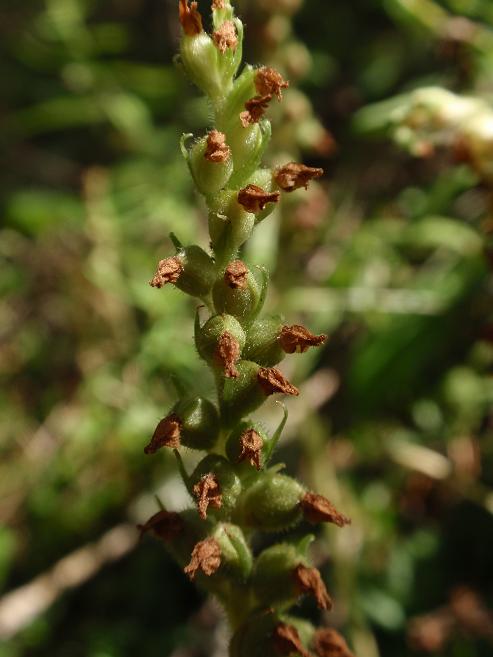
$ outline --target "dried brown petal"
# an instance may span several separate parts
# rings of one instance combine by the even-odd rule
[[[222,502],[221,488],[218,480],[215,474],[209,473],[201,477],[200,481],[193,486],[193,492],[196,498],[200,517],[204,520],[207,516],[207,510],[210,504],[211,505],[216,508],[221,508]]]
[[[142,525],[138,525],[138,529],[140,530],[142,537],[146,532],[151,532],[157,537],[167,541],[172,541],[183,529],[184,523],[181,517],[178,513],[168,512],[164,510],[160,510],[150,518]]]
[[[294,396],[299,396],[299,390],[289,382],[277,368],[260,368],[257,377],[259,383],[267,396],[276,393],[282,393]]]
[[[260,118],[264,115],[269,103],[272,99],[272,95],[268,94],[263,96],[256,96],[252,98],[245,103],[245,111],[240,113],[240,120],[244,128],[259,122]]]
[[[217,10],[224,9],[225,7],[225,5],[224,0],[212,0],[212,4],[211,7],[213,10]]]
[[[295,162],[291,162],[276,170],[274,176],[275,179],[280,188],[287,192],[291,192],[302,187],[307,188],[310,180],[318,178],[322,176],[324,172],[323,169],[310,167]]]
[[[258,186],[251,184],[239,191],[238,196],[238,201],[244,208],[248,212],[253,213],[257,213],[263,210],[268,203],[278,203],[281,194],[278,192],[269,193]]]
[[[212,130],[207,137],[207,146],[204,155],[205,159],[215,163],[221,163],[226,161],[230,158],[231,152],[229,147],[226,143],[226,138],[225,134],[216,130]]]
[[[253,429],[247,429],[240,437],[240,444],[241,450],[238,458],[239,462],[247,461],[259,471],[261,468],[261,452],[264,442],[261,436]]]
[[[284,623],[279,623],[275,628],[273,634],[274,647],[277,653],[287,657],[294,653],[298,653],[303,657],[310,657],[310,653],[303,646],[298,632],[295,627]]]
[[[179,257],[175,256],[160,261],[155,274],[149,284],[153,287],[160,288],[169,283],[176,283],[183,271],[183,266]]]
[[[245,289],[247,286],[247,275],[249,271],[245,264],[240,260],[235,260],[230,262],[225,271],[224,278],[225,281],[228,286],[233,289]]]
[[[260,96],[271,95],[271,96],[276,95],[276,96],[280,102],[282,99],[282,89],[285,89],[289,87],[289,82],[284,80],[281,74],[273,68],[264,66],[257,70],[255,77],[255,86],[257,91]]]
[[[337,511],[330,501],[321,495],[313,493],[306,493],[303,497],[300,503],[305,519],[312,523],[329,522],[341,527],[351,523],[350,519]]]
[[[191,2],[191,5],[188,4],[188,0],[179,0],[179,19],[186,36],[193,36],[203,32],[202,23],[202,18],[197,8],[197,2]]]
[[[180,419],[176,414],[172,413],[159,422],[148,445],[144,449],[144,454],[153,454],[162,447],[168,447],[174,449],[180,448],[180,438],[182,423]]]
[[[291,326],[283,326],[279,336],[279,341],[283,350],[288,354],[297,353],[303,353],[307,351],[310,346],[320,346],[326,340],[327,336],[322,334],[317,336],[313,334],[307,329],[301,325],[293,325]]]
[[[232,334],[226,331],[220,336],[215,352],[215,359],[224,368],[224,376],[227,378],[236,378],[239,374],[237,368],[235,366],[240,357],[241,349],[239,342]]]
[[[297,585],[302,593],[307,593],[312,594],[315,598],[320,609],[329,610],[332,608],[333,604],[325,585],[318,570],[314,568],[309,568],[299,563],[294,572],[294,577]]]
[[[318,657],[354,657],[343,637],[334,629],[326,628],[325,629],[317,630],[314,637],[314,647]]]
[[[197,571],[200,570],[207,576],[213,575],[219,568],[221,564],[221,549],[219,544],[215,538],[208,538],[196,544],[192,552],[190,563],[184,568],[184,572],[189,576],[192,581],[195,578]]]
[[[238,39],[235,26],[233,22],[229,20],[223,22],[220,26],[212,35],[213,40],[216,46],[223,55],[228,48],[235,51],[238,45]]]

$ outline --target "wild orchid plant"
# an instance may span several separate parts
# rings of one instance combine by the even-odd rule
[[[160,261],[151,285],[157,289],[169,284],[202,301],[195,318],[195,347],[212,371],[217,391],[216,403],[192,393],[184,395],[157,427],[144,452],[151,455],[164,447],[174,449],[183,481],[197,508],[178,513],[160,510],[141,527],[160,538],[188,576],[220,601],[227,615],[232,633],[230,657],[261,657],[316,654],[320,657],[352,657],[344,640],[334,629],[316,629],[310,623],[287,614],[302,594],[312,595],[321,609],[328,610],[333,604],[318,570],[310,566],[306,552],[313,537],[309,535],[300,541],[280,541],[254,555],[251,541],[260,532],[282,533],[302,522],[313,523],[329,522],[342,527],[350,521],[325,498],[304,488],[297,480],[281,473],[284,465],[269,465],[287,418],[286,411],[278,429],[271,436],[250,416],[271,394],[298,395],[298,391],[275,366],[288,354],[302,353],[325,342],[325,335],[315,335],[301,325],[285,325],[279,317],[259,317],[268,287],[267,273],[260,268],[251,268],[239,258],[239,251],[259,223],[267,218],[283,194],[308,185],[309,181],[322,175],[323,170],[292,162],[274,170],[261,167],[261,160],[270,139],[271,127],[265,115],[271,102],[280,101],[288,83],[274,68],[245,66],[238,76],[242,55],[243,26],[228,0],[212,0],[212,36],[205,32],[196,1],[179,0],[179,16],[182,32],[179,62],[188,76],[208,98],[214,118],[209,132],[189,145],[190,134],[182,137],[181,148],[198,191],[203,195],[208,208],[211,255],[197,245],[183,246],[172,236],[177,253]],[[187,472],[180,455],[181,447],[207,452],[191,474]]]

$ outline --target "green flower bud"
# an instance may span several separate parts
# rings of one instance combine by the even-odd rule
[[[214,99],[220,98],[224,93],[224,87],[221,68],[219,61],[220,54],[213,41],[206,32],[202,31],[197,34],[191,35],[184,34],[181,41],[180,50],[181,57],[180,62],[182,63],[186,73],[192,82],[207,95]]]
[[[232,89],[226,100],[218,119],[218,124],[223,130],[229,127],[230,131],[237,124],[240,114],[244,109],[245,103],[256,94],[254,81],[255,79],[255,69],[251,66],[246,64],[241,74],[235,81]]]
[[[241,260],[234,260],[228,264],[222,277],[217,280],[213,288],[213,299],[217,312],[227,313],[234,316],[243,324],[247,324],[257,316],[261,309],[265,298],[267,287],[267,276],[264,270],[249,270]]]
[[[242,244],[250,238],[255,224],[255,216],[247,211],[238,203],[237,192],[229,190],[223,190],[209,201],[209,229],[212,246],[216,254],[220,254],[220,258],[224,265],[233,258]]]
[[[241,491],[241,484],[240,480],[231,464],[223,457],[212,454],[207,456],[199,463],[188,481],[188,486],[196,500],[200,517],[205,519],[209,511],[215,516],[221,518],[227,518],[235,506]]]
[[[205,398],[199,397],[195,397],[179,401],[174,407],[173,412],[181,419],[180,443],[185,446],[194,449],[207,450],[212,448],[217,440],[219,432],[219,416],[215,405]]]
[[[201,328],[198,314],[197,312],[195,326],[195,341],[197,349],[202,358],[228,378],[235,378],[239,376],[236,364],[240,358],[241,351],[245,344],[245,333],[238,321],[230,315],[223,314],[212,316]]]
[[[282,361],[285,356],[285,353],[279,341],[279,337],[283,324],[279,317],[271,317],[269,318],[262,318],[255,321],[248,327],[245,349],[243,353],[244,357],[256,362],[265,367],[271,367]]]
[[[252,582],[255,594],[261,606],[291,607],[300,595],[308,593],[314,596],[319,607],[326,610],[332,608],[332,602],[318,570],[309,567],[305,558],[298,548],[293,545],[282,543],[268,548],[261,553],[257,559],[252,576]]]
[[[197,187],[202,194],[206,196],[214,195],[225,187],[233,171],[233,162],[230,149],[226,143],[224,134],[216,130],[212,130],[208,135],[195,143],[188,152],[185,147],[182,139],[182,151],[189,165],[192,176]]]
[[[160,288],[169,283],[173,284],[178,288],[192,296],[202,298],[208,295],[216,277],[216,270],[214,260],[202,249],[195,245],[184,247],[177,242],[178,250],[176,255],[160,261],[154,277],[150,282],[151,287]]]
[[[243,34],[243,24],[239,19],[232,16],[224,20],[220,21],[217,13],[213,16],[215,28],[212,37],[216,47],[219,52],[218,63],[224,87],[229,92],[231,88],[233,78],[236,74],[241,63],[242,56]]]
[[[247,489],[242,497],[240,513],[242,520],[242,525],[265,531],[280,531],[290,528],[299,522],[302,518],[300,503],[304,493],[303,487],[295,480],[285,475],[281,475],[270,471],[259,475],[257,481]]]

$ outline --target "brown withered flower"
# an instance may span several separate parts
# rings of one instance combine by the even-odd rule
[[[248,212],[253,213],[257,213],[265,209],[266,205],[269,203],[278,203],[280,196],[279,192],[268,193],[260,187],[256,185],[249,184],[238,193],[238,201],[244,208]]]
[[[285,89],[289,87],[289,82],[283,79],[282,75],[272,67],[263,66],[257,70],[255,76],[255,86],[257,91],[260,96],[273,95],[277,97],[278,101],[282,101],[282,89]]]
[[[156,536],[156,537],[166,541],[172,541],[176,536],[180,534],[184,527],[184,521],[178,513],[161,510],[149,518],[143,525],[137,525],[137,528],[140,530],[141,538],[145,533],[150,532]]]
[[[215,163],[221,163],[230,159],[231,151],[229,147],[226,143],[226,137],[224,133],[216,130],[213,130],[208,133],[206,149],[204,156],[208,161]]]
[[[327,338],[327,336],[322,334],[317,336],[313,334],[307,329],[301,325],[294,325],[290,326],[283,326],[279,336],[279,341],[282,348],[287,354],[299,353],[303,353],[307,351],[309,347],[314,346],[314,347],[322,345]]]
[[[212,33],[212,38],[216,46],[221,53],[224,54],[228,48],[235,51],[238,45],[238,39],[235,26],[233,21],[228,20],[223,22],[217,30]]]
[[[238,458],[239,462],[247,461],[259,471],[261,468],[261,452],[264,442],[261,436],[253,429],[248,429],[242,433],[240,437],[240,444],[241,450]]]
[[[297,396],[299,395],[299,390],[288,381],[280,371],[276,368],[270,367],[272,368],[260,368],[260,369],[257,375],[257,380],[267,396],[276,393],[283,393],[288,395]]]
[[[321,495],[313,493],[306,493],[300,501],[300,505],[305,519],[312,523],[328,522],[341,527],[351,523],[350,519],[337,511],[331,502]]]
[[[209,505],[220,509],[222,505],[222,497],[220,484],[215,474],[211,473],[207,473],[206,475],[202,476],[198,483],[195,484],[193,488],[193,493],[197,499],[197,503],[199,514],[202,519],[206,519]]]
[[[190,563],[184,568],[184,572],[193,580],[200,569],[207,577],[213,575],[219,568],[221,564],[221,549],[219,544],[216,539],[210,537],[197,543],[192,552]]]
[[[160,288],[169,283],[176,283],[183,271],[183,266],[179,257],[176,256],[164,259],[159,262],[156,272],[154,276],[149,283],[153,288]]]
[[[235,378],[239,375],[236,364],[240,357],[241,349],[239,342],[232,334],[226,331],[220,336],[215,352],[215,359],[220,364],[224,371],[224,376],[227,378]]]
[[[225,271],[224,278],[225,283],[232,289],[245,289],[247,286],[247,275],[249,271],[246,265],[240,260],[235,260],[229,263]]]
[[[328,592],[319,572],[316,568],[309,568],[300,563],[293,573],[296,584],[300,592],[313,595],[319,608],[326,610],[330,610],[332,608],[333,604]]]
[[[212,4],[211,7],[213,10],[217,10],[224,9],[225,7],[225,5],[224,0],[212,0]]]
[[[164,447],[168,447],[174,449],[180,448],[180,438],[182,423],[180,419],[176,414],[172,413],[159,422],[148,445],[144,449],[144,454],[153,454],[161,448]]]
[[[268,94],[261,96],[256,96],[252,98],[245,103],[245,111],[240,113],[240,119],[241,123],[244,128],[259,122],[259,121],[265,113],[270,101],[272,100],[272,95]]]
[[[202,23],[202,18],[200,13],[197,8],[197,2],[193,1],[189,6],[188,0],[179,0],[179,19],[186,36],[193,36],[203,32]]]
[[[302,643],[298,632],[295,627],[284,623],[279,623],[275,628],[272,636],[275,649],[279,655],[287,657],[294,653],[298,653],[303,657],[310,657],[310,653],[305,649]]]
[[[302,187],[307,188],[310,180],[318,178],[322,176],[324,172],[323,169],[310,167],[295,162],[291,162],[277,169],[274,174],[274,178],[281,189],[287,192],[291,192]]]
[[[325,628],[316,631],[313,642],[314,644],[315,651],[318,657],[354,657],[343,637],[335,630],[330,628]]]

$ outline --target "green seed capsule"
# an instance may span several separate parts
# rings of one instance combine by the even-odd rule
[[[234,260],[228,264],[223,276],[216,281],[213,288],[213,299],[217,312],[227,313],[234,316],[244,325],[252,321],[260,312],[265,296],[266,274],[257,269],[250,271],[241,260]]]
[[[252,575],[252,583],[255,594],[261,606],[288,607],[295,603],[300,594],[294,575],[297,566],[306,562],[295,546],[283,543],[265,549],[257,558]]]
[[[197,187],[202,194],[206,196],[210,196],[215,194],[225,187],[233,171],[233,162],[229,147],[226,143],[224,134],[213,129],[208,136],[201,139],[194,144],[187,155],[188,162],[192,175]]]
[[[244,357],[256,362],[265,367],[270,367],[276,365],[284,359],[285,353],[279,341],[279,337],[283,324],[279,317],[257,319],[248,327],[246,345],[243,353]]]
[[[230,188],[239,188],[245,185],[252,175],[257,169],[261,161],[271,137],[271,124],[267,119],[263,118],[257,123],[244,127],[238,117],[233,123],[231,127],[226,129],[227,140],[232,152],[234,166],[234,170],[229,183]]]
[[[238,628],[232,638],[230,646],[230,657],[270,657],[275,655],[279,657],[311,657],[305,646],[304,638],[313,638],[313,629],[309,623],[302,621],[290,622],[296,620],[271,610],[256,612],[249,617],[245,623]]]
[[[250,237],[254,228],[255,216],[247,211],[238,203],[237,192],[229,190],[222,190],[209,201],[209,228],[212,246],[215,252],[226,258],[225,264],[234,257],[238,250]]]
[[[208,450],[212,448],[216,442],[218,437],[220,424],[217,409],[210,401],[201,397],[192,397],[178,402],[172,411],[181,419],[180,443],[185,446],[193,449]]]
[[[236,365],[239,360],[241,352],[245,344],[245,333],[238,321],[231,315],[224,314],[212,316],[201,328],[197,312],[195,327],[195,341],[197,349],[202,358],[212,365],[217,371],[223,373],[226,378],[238,378],[238,371]]]
[[[247,621],[237,629],[231,640],[230,647],[230,657],[264,657],[276,655],[274,648],[272,637],[276,625],[279,621],[279,617],[271,611],[257,613],[249,617]]]
[[[245,492],[241,502],[241,508],[242,524],[263,531],[280,531],[288,529],[298,523],[302,518],[302,513],[300,507],[300,501],[304,493],[303,487],[295,480],[287,476],[269,472],[260,475],[256,482]]]
[[[230,462],[238,466],[240,474],[252,473],[252,468],[259,470],[264,467],[266,459],[266,454],[271,440],[267,433],[258,425],[249,421],[245,421],[240,423],[230,434],[226,443],[226,453]]]
[[[250,361],[240,360],[237,365],[238,377],[234,378],[223,379],[220,391],[220,413],[225,426],[231,426],[238,422],[242,417],[258,408],[266,400],[266,394],[259,385],[257,377],[260,369],[258,365]]]
[[[249,179],[248,183],[258,186],[268,193],[274,192],[277,189],[274,184],[271,169],[257,169]],[[270,215],[275,209],[275,204],[270,203],[266,205],[265,209],[256,214],[255,219],[255,223],[258,224]]]
[[[205,457],[197,466],[189,480],[189,487],[197,503],[200,516],[205,519],[209,513],[219,518],[225,518],[229,517],[236,504],[238,497],[241,492],[241,482],[232,465],[223,457],[211,454]]]

